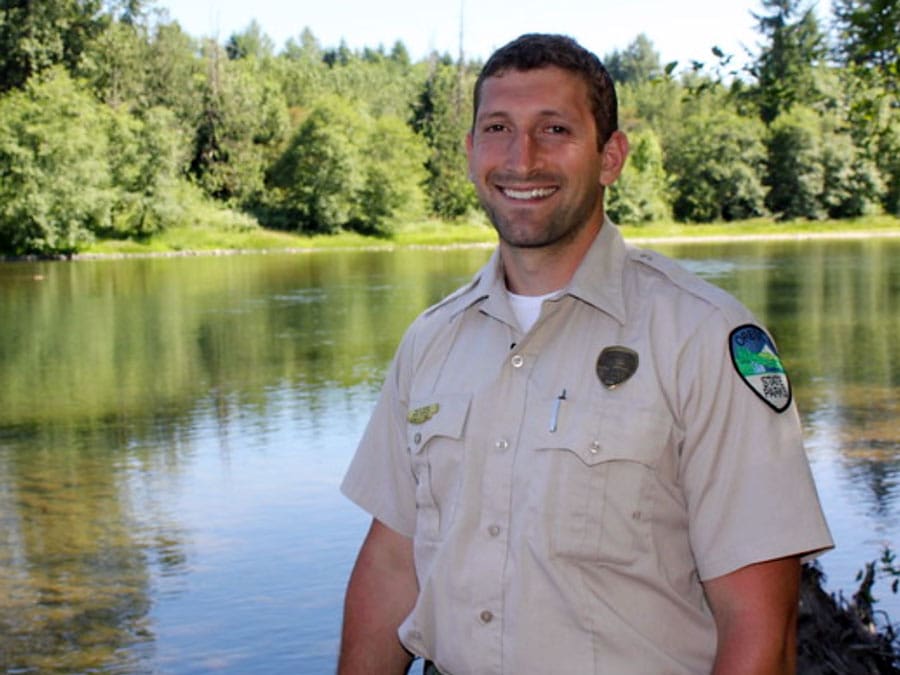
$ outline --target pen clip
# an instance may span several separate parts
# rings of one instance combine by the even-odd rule
[[[566,390],[564,387],[559,396],[555,399],[550,423],[549,430],[550,433],[555,433],[558,429],[559,414],[562,402],[566,399]]]

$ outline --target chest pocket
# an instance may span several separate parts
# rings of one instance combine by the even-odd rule
[[[416,482],[416,501],[417,513],[416,536],[429,540],[436,541],[441,539],[452,518],[461,479],[461,470],[465,452],[464,434],[472,394],[442,394],[425,400],[411,401],[406,426],[407,447],[410,453],[411,466]]]
[[[669,421],[654,410],[636,410],[620,404],[614,407],[594,406],[563,433],[541,433],[536,450],[547,475],[543,497],[548,511],[544,520],[549,527],[549,543],[552,554],[589,561],[628,564],[650,548],[654,489],[658,487],[657,469],[668,440]]]

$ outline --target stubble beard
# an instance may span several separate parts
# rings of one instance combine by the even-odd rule
[[[517,224],[518,220],[515,213],[502,213],[500,209],[492,207],[487,200],[479,196],[481,204],[502,242],[513,248],[528,249],[536,249],[563,245],[574,239],[585,228],[594,212],[597,204],[588,199],[569,208],[559,207],[555,209],[540,223],[527,223]],[[601,191],[596,198],[602,205],[603,195]],[[521,218],[531,220],[532,214],[526,214]]]

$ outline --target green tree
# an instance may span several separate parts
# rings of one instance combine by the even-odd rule
[[[327,71],[327,92],[355,102],[373,116],[392,115],[405,118],[425,76],[420,76],[419,71],[404,64],[402,60],[394,60],[384,57],[367,59],[350,54],[335,62]]]
[[[424,163],[427,153],[425,145],[401,119],[389,115],[376,119],[340,97],[330,96],[317,102],[292,138],[287,149],[269,173],[268,223],[307,232],[334,233],[344,228],[381,236],[390,234],[398,221],[422,216],[424,209],[424,196],[421,186],[425,176]]]
[[[607,211],[613,220],[622,224],[640,224],[650,222],[668,220],[671,216],[668,181],[664,166],[662,148],[656,135],[650,128],[629,133],[630,149],[629,158],[621,175],[611,188],[607,202]]]
[[[365,161],[364,180],[357,198],[356,219],[347,223],[346,227],[368,234],[383,236],[391,234],[399,219],[410,220],[423,215],[425,211],[425,199],[422,187],[426,177],[424,165],[428,150],[423,141],[400,119],[393,117],[381,117],[371,126],[364,152]]]
[[[185,212],[178,195],[178,184],[182,180],[181,169],[185,161],[185,138],[172,111],[162,108],[150,108],[139,117],[120,110],[111,116],[109,132],[110,144],[116,150],[109,155],[111,179],[116,189],[116,197],[108,230],[100,232],[105,236],[124,237],[143,237],[184,223]]]
[[[833,129],[826,129],[823,135],[822,160],[824,174],[822,204],[830,218],[849,218],[875,213],[879,210],[883,188],[883,182],[877,165],[856,147],[851,134]],[[822,119],[822,123],[827,126],[827,119]]]
[[[667,163],[673,181],[674,201],[674,214],[677,220],[697,222],[726,221],[756,217],[765,214],[765,190],[762,183],[766,162],[765,129],[758,119],[742,116],[722,103],[727,99],[719,98],[720,105],[700,109],[687,116],[673,144]]]
[[[638,128],[645,125],[653,129],[661,144],[665,158],[671,154],[671,147],[681,128],[684,117],[689,114],[688,105],[691,101],[682,84],[672,78],[660,78],[653,80],[627,83],[618,87],[620,126],[625,129]]]
[[[834,0],[833,9],[837,32],[837,54],[841,62],[846,65],[864,66],[876,69],[896,93],[900,76],[900,2],[896,0]]]
[[[280,57],[270,64],[274,75],[280,83],[288,105],[295,109],[310,105],[318,97],[326,93],[329,70],[323,59],[324,51],[308,26],[302,32],[298,40],[292,38],[287,41],[284,51]]]
[[[94,232],[108,228],[116,199],[108,163],[109,152],[107,132],[108,109],[94,100],[89,93],[79,88],[60,66],[45,72],[44,76],[30,79],[27,89],[10,93],[0,98],[0,210],[0,250],[15,254],[36,253],[67,253],[92,240]]]
[[[361,113],[351,104],[337,97],[326,97],[318,103],[299,127],[283,156],[277,161],[270,172],[268,200],[278,220],[270,219],[270,223],[307,232],[334,233],[352,221],[360,219],[358,196],[365,186],[364,156],[357,140],[366,136],[366,121]]]
[[[287,106],[280,88],[274,80],[267,77],[267,72],[262,63],[254,59],[223,60],[218,46],[210,42],[207,46],[208,75],[203,91],[204,111],[197,127],[191,164],[191,175],[209,196],[237,205],[253,204],[262,198],[267,167],[276,155],[287,132]]]
[[[144,100],[147,107],[163,107],[172,111],[185,131],[193,129],[202,117],[203,105],[203,92],[207,82],[207,71],[203,60],[198,57],[195,41],[181,29],[177,23],[163,23],[155,25],[149,36],[149,44],[146,51]]]
[[[754,14],[758,24],[758,29],[766,41],[750,71],[757,81],[756,97],[762,119],[768,123],[795,104],[809,105],[819,98],[816,69],[826,55],[825,37],[819,26],[814,10],[809,7],[804,8],[801,0],[760,0],[763,7],[771,13],[763,15]]]
[[[603,58],[604,63],[613,78],[617,83],[640,82],[652,79],[663,74],[659,53],[655,50],[652,41],[642,32],[624,51],[614,51]]]
[[[248,58],[264,59],[274,55],[274,44],[270,37],[265,33],[259,23],[254,19],[242,32],[232,34],[227,41],[225,49],[229,58],[234,60]]]
[[[101,14],[102,0],[42,0],[38,2],[18,0],[0,0],[0,92],[23,87],[30,77],[47,69],[56,64],[62,64],[72,72],[77,66],[86,47],[108,22],[108,16]]]
[[[837,0],[834,4],[836,32],[835,56],[840,66],[841,100],[855,145],[866,159],[875,162],[883,179],[882,206],[889,213],[900,214],[900,133],[900,57],[900,3],[896,0]]]
[[[882,202],[885,211],[896,216],[900,216],[900,120],[896,119],[900,116],[895,111],[894,116],[894,122],[882,136],[879,140],[878,155],[878,165],[886,184]]]
[[[478,203],[473,186],[467,176],[467,160],[464,148],[464,139],[471,122],[471,101],[462,92],[462,87],[469,84],[469,78],[461,78],[459,66],[435,62],[428,78],[424,83],[412,109],[411,123],[416,132],[424,138],[428,146],[429,155],[425,165],[428,173],[426,188],[432,211],[435,215],[445,218],[454,218],[464,215]]]
[[[145,105],[147,91],[146,70],[151,51],[143,27],[131,22],[113,21],[94,37],[78,65],[77,72],[88,80],[97,98],[114,107],[125,105],[135,108]]]
[[[825,212],[820,198],[824,191],[825,172],[822,160],[823,144],[819,115],[810,108],[796,106],[791,111],[781,114],[770,126],[768,141],[768,166],[766,182],[769,188],[766,202],[769,209],[781,219],[805,218],[816,219],[824,217]]]

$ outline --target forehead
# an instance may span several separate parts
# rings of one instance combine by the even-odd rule
[[[587,84],[579,74],[556,66],[548,66],[536,69],[524,70],[509,69],[501,71],[485,79],[482,84],[479,103],[478,116],[502,112],[511,112],[536,106],[546,110],[555,110],[590,114],[590,104]]]

